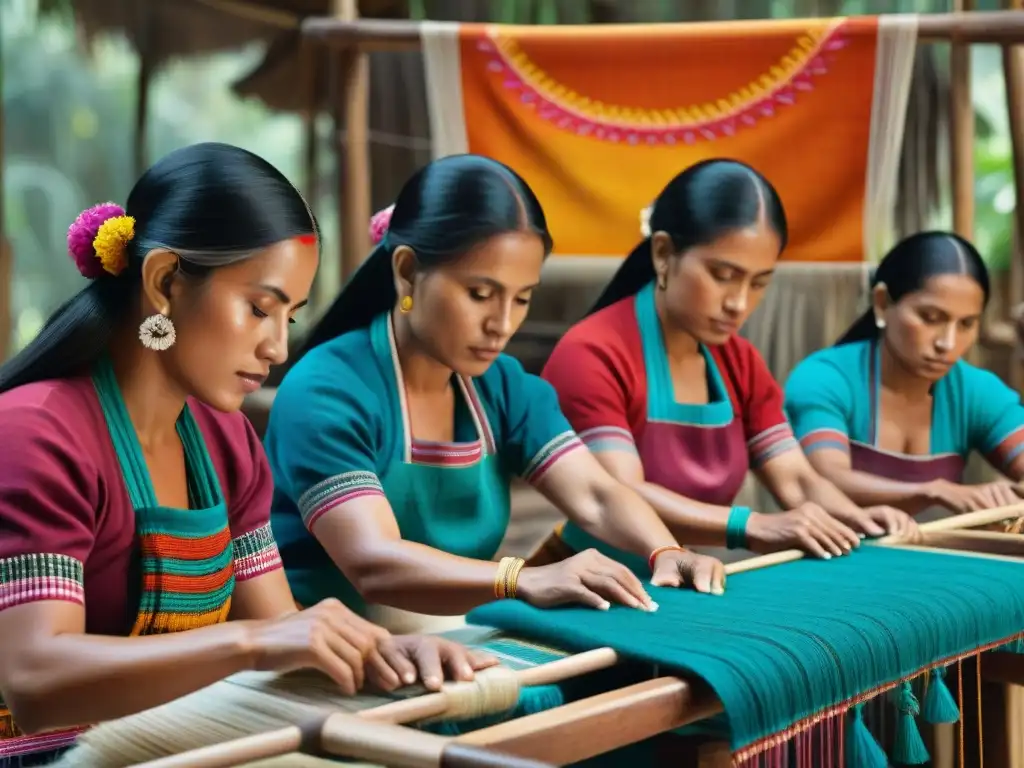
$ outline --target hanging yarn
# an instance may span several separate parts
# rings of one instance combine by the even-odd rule
[[[944,680],[946,670],[942,667],[936,667],[932,671],[922,711],[922,715],[926,722],[933,724],[950,724],[958,722],[960,718],[960,712],[956,702]]]
[[[905,681],[899,686],[896,706],[898,715],[892,751],[893,761],[898,764],[908,766],[926,764],[930,758],[920,734],[915,719],[920,712],[920,706],[909,681]]]
[[[577,652],[608,646],[625,656],[705,679],[722,703],[729,726],[729,742],[735,759],[741,762],[769,748],[781,735],[788,740],[820,723],[824,711],[835,711],[895,687],[895,704],[902,705],[902,741],[898,751],[912,760],[918,759],[917,700],[902,682],[961,658],[1015,640],[1024,625],[1024,563],[933,552],[902,550],[866,544],[847,556],[827,560],[809,559],[731,576],[724,596],[648,586],[660,610],[649,614],[614,605],[608,612],[573,606],[541,610],[515,600],[491,603],[467,614],[468,623],[494,627]]]
[[[847,768],[888,768],[889,763],[885,752],[871,733],[863,719],[863,702],[851,707],[845,739],[845,760]]]

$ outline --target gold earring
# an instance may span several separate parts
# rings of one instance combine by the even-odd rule
[[[407,313],[411,311],[413,304],[413,300],[411,296],[406,295],[401,298],[399,305],[400,311],[403,313]]]
[[[664,274],[659,274],[657,280],[657,287],[662,290],[666,289],[667,283],[667,279]]]

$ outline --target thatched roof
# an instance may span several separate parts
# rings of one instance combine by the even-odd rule
[[[308,16],[329,16],[332,12],[333,0],[69,0],[40,0],[43,13],[65,12],[70,3],[83,38],[87,44],[103,33],[122,32],[154,68],[172,58],[230,50],[252,42],[269,43],[268,52],[263,62],[237,85],[240,94],[259,97],[276,109],[298,110],[306,106],[299,101],[305,92],[294,85],[301,80],[299,49],[298,23]],[[373,18],[407,18],[407,0],[362,0],[359,4],[361,16]]]

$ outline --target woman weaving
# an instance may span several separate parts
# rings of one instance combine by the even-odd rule
[[[890,504],[915,514],[928,507],[958,513],[1020,502],[1017,483],[1024,475],[1024,413],[1019,396],[992,373],[973,366],[962,359],[977,338],[990,287],[987,269],[975,247],[957,235],[940,231],[914,234],[896,245],[879,264],[873,279],[872,304],[833,347],[813,353],[793,370],[786,385],[786,410],[812,464],[850,497],[863,504]],[[964,464],[973,450],[982,454],[994,468],[1013,479],[968,486],[963,481]]]
[[[531,483],[583,529],[647,560],[659,585],[693,583],[703,591],[722,589],[721,563],[682,550],[654,512],[639,498],[609,477],[577,439],[560,412],[552,388],[501,351],[524,318],[551,244],[541,206],[523,180],[502,164],[476,155],[441,158],[417,172],[403,187],[386,221],[375,222],[379,242],[312,334],[305,355],[285,376],[272,407],[265,444],[277,487],[272,519],[293,591],[302,605],[335,595],[364,615],[389,616],[385,624],[439,622],[498,597],[516,597],[540,606],[579,602],[602,610],[614,602],[641,609],[654,608],[638,577],[620,565],[591,551],[549,568],[524,568],[522,559],[492,560],[506,532],[510,515],[510,481],[516,474]]]
[[[0,691],[11,710],[0,710],[0,759],[19,757],[18,765],[44,763],[83,726],[148,709],[246,669],[320,668],[351,695],[367,680],[392,690],[418,671],[432,688],[440,684],[442,662],[460,679],[491,663],[449,642],[415,637],[393,638],[332,600],[296,612],[269,525],[272,481],[258,438],[239,410],[245,395],[259,387],[271,366],[285,361],[289,321],[306,300],[319,259],[315,223],[301,196],[279,172],[254,154],[222,144],[200,144],[171,153],[143,175],[128,198],[126,211],[111,202],[85,211],[68,231],[69,251],[89,285],[59,309],[36,339],[0,370]]]
[[[560,339],[541,375],[554,386],[569,422],[608,470],[651,503],[676,535],[694,545],[739,547],[761,552],[797,547],[820,557],[838,556],[859,545],[859,534],[877,535],[906,528],[911,523],[905,514],[889,507],[859,508],[811,468],[798,448],[782,411],[782,393],[753,345],[735,334],[762,298],[787,239],[787,225],[781,201],[771,184],[754,170],[736,161],[712,160],[696,164],[671,180],[651,207],[648,236],[628,256],[590,314]],[[751,467],[787,512],[767,516],[733,504]],[[544,543],[530,562],[551,562],[595,543],[571,521]]]

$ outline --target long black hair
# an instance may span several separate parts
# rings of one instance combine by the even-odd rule
[[[726,159],[708,159],[691,166],[674,177],[661,192],[653,204],[649,221],[650,233],[663,232],[669,235],[677,253],[712,242],[732,231],[748,227],[756,223],[762,214],[781,240],[781,249],[785,247],[788,237],[788,227],[781,199],[769,181],[754,169],[738,161]],[[590,311],[595,312],[636,293],[655,278],[650,235],[635,247],[622,264]]]
[[[990,281],[987,268],[980,254],[970,242],[953,233],[941,231],[929,231],[912,235],[897,243],[880,262],[871,279],[872,289],[880,283],[885,285],[890,301],[897,302],[906,295],[922,289],[929,278],[947,274],[960,274],[970,276],[982,289],[986,306],[990,295]],[[837,345],[876,339],[880,332],[876,324],[874,307],[870,306],[834,344]]]
[[[413,250],[418,265],[427,269],[452,261],[491,237],[515,231],[532,231],[542,239],[546,253],[550,253],[552,242],[541,205],[525,181],[512,170],[498,161],[478,155],[462,154],[440,158],[417,171],[403,186],[396,199],[386,234],[350,279],[334,302],[307,338],[303,353],[348,331],[367,326],[378,315],[391,309],[397,300],[391,255],[397,247],[406,246]]]
[[[0,393],[31,382],[70,376],[95,362],[106,350],[112,338],[140,297],[141,267],[148,252],[161,247],[179,254],[178,270],[200,280],[212,270],[248,257],[257,251],[292,237],[316,234],[316,222],[301,195],[283,174],[259,156],[234,146],[218,143],[202,143],[179,149],[167,155],[145,172],[130,192],[124,213],[134,219],[134,235],[126,246],[126,266],[117,276],[100,271],[90,284],[58,308],[34,340],[0,369]]]

